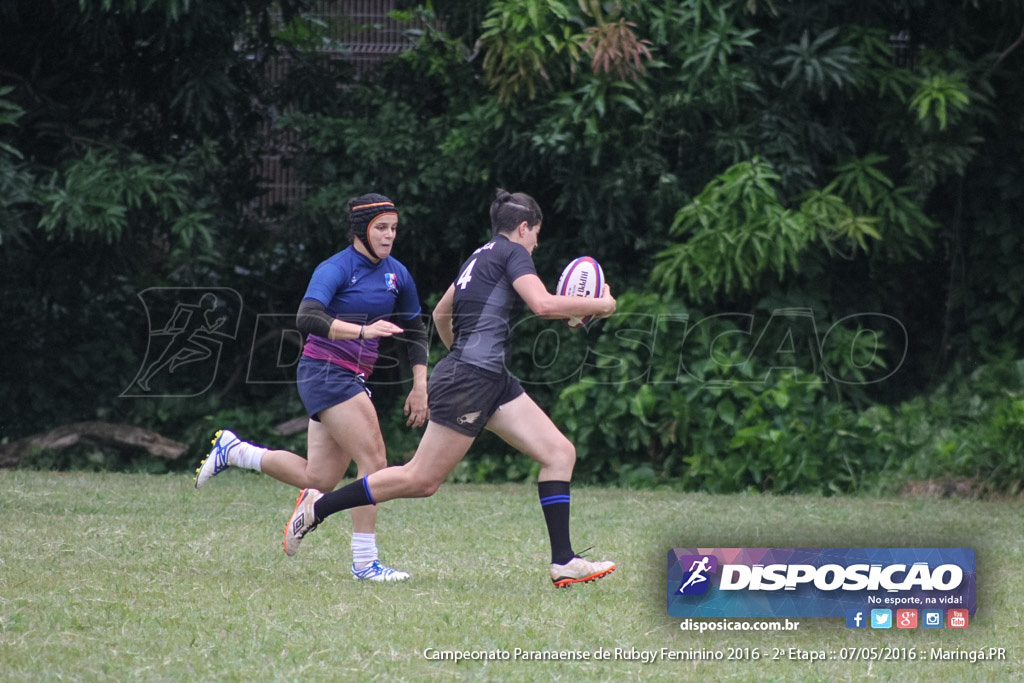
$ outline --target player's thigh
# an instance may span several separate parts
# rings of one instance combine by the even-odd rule
[[[351,462],[351,456],[342,449],[328,429],[321,421],[309,420],[307,432],[307,460],[306,471],[307,479],[314,487],[324,491],[333,490],[344,476]]]
[[[575,460],[575,449],[573,445],[529,395],[524,393],[499,408],[486,424],[486,428],[499,436],[510,445],[543,465],[572,465]]]
[[[369,397],[365,393],[361,392],[347,400],[324,410],[319,413],[319,418],[341,450],[357,463],[361,473],[370,473],[386,466],[386,450],[375,409]]]

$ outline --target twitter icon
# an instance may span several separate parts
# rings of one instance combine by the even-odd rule
[[[892,629],[892,613],[890,609],[872,609],[870,614],[871,618],[871,627],[877,629]]]

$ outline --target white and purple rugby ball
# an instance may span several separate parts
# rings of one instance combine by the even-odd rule
[[[573,260],[564,268],[557,285],[556,293],[560,295],[581,297],[600,298],[604,284],[604,277],[602,268],[594,258],[587,256],[582,256]],[[569,318],[566,322],[570,328],[579,328],[591,321],[592,316],[587,316],[583,318]]]

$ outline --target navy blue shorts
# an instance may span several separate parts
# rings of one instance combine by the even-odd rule
[[[329,362],[302,356],[299,361],[297,371],[297,386],[300,397],[310,418],[319,422],[318,415],[321,411],[344,402],[364,391],[370,398],[373,394],[366,385],[364,375]]]
[[[428,403],[431,421],[449,428],[465,435],[475,437],[481,432],[492,415],[503,405],[523,394],[524,390],[518,379],[509,373],[489,371],[455,359],[448,356],[439,362],[430,375],[428,382]]]

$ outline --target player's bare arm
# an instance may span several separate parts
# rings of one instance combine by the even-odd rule
[[[454,340],[453,321],[453,303],[454,299],[455,285],[452,283],[435,307],[432,314],[433,321],[438,334],[446,348],[450,349]]]
[[[401,327],[383,319],[364,325],[335,319],[331,324],[329,339],[334,340],[357,339],[371,339],[383,337],[389,337],[395,334],[399,334],[403,331]]]
[[[604,286],[601,297],[597,299],[563,296],[551,294],[537,275],[527,274],[519,277],[513,283],[514,288],[532,312],[541,317],[554,319],[592,316],[600,318],[610,317],[616,309],[616,302],[608,286]]]

